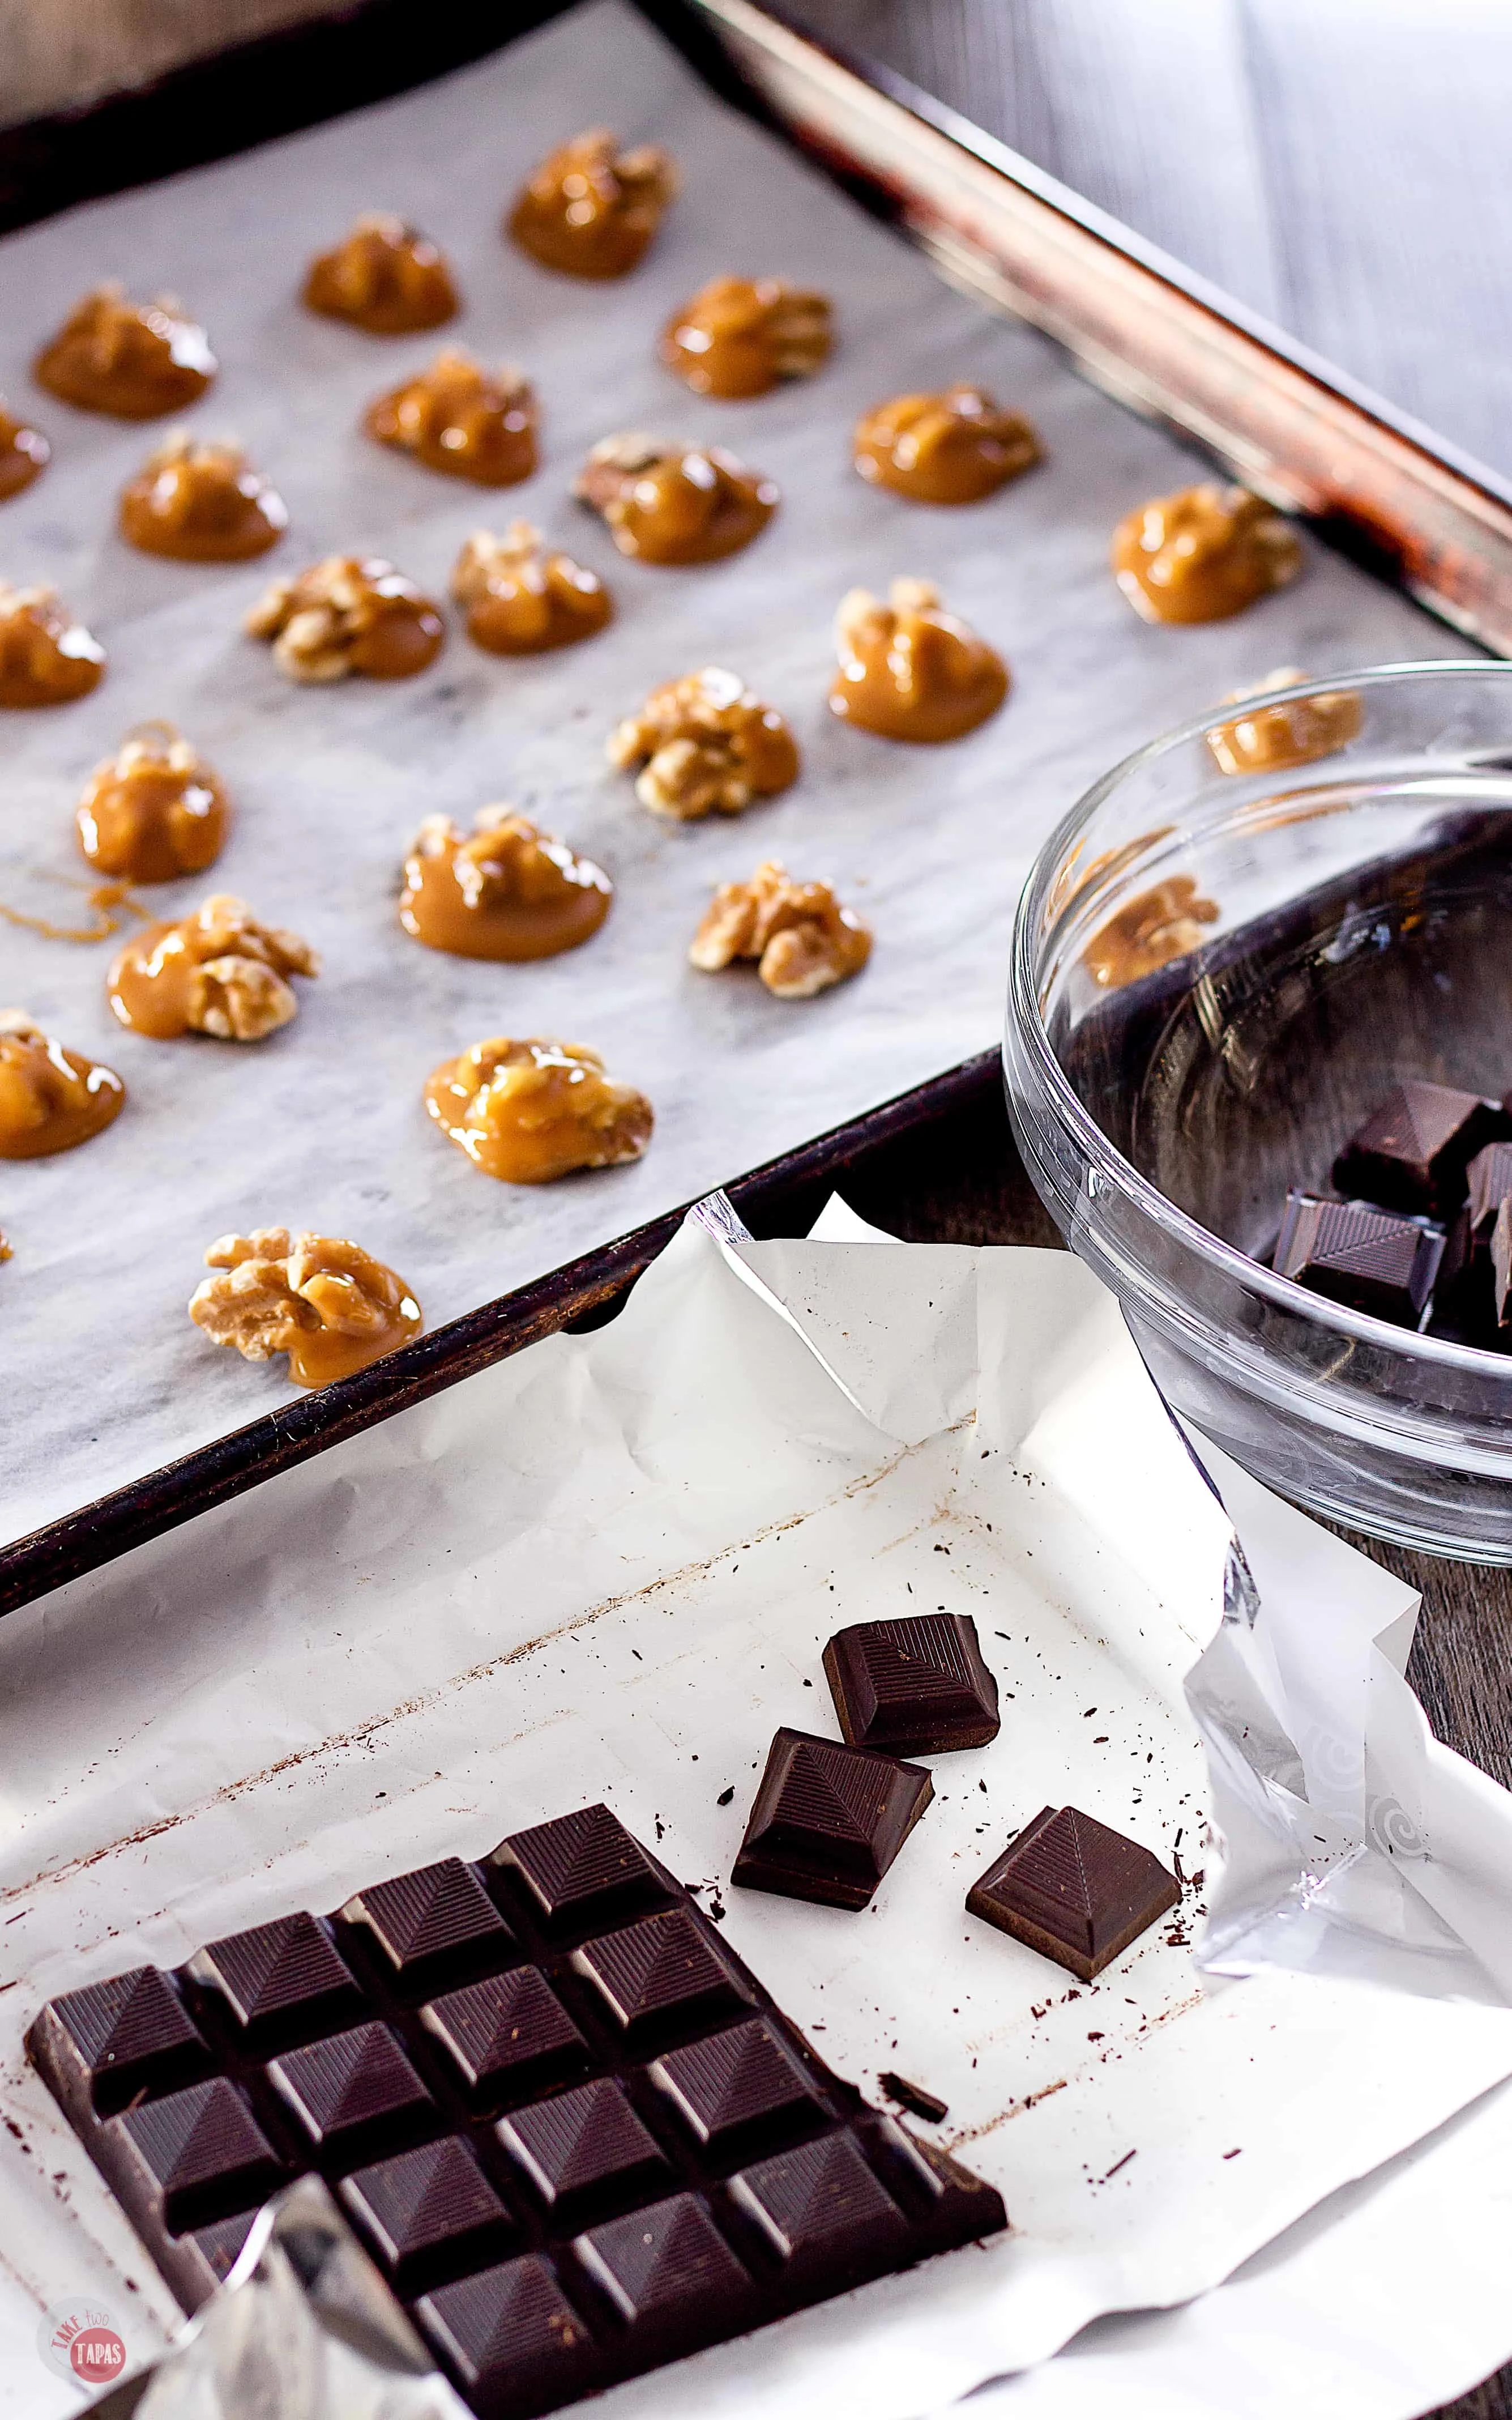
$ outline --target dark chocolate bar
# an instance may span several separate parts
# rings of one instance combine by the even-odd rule
[[[1044,1807],[968,1892],[966,1909],[1089,1982],[1180,1897],[1177,1880],[1149,1850],[1072,1807]]]
[[[970,1616],[936,1613],[851,1625],[832,1636],[822,1658],[843,1736],[849,1745],[904,1757],[978,1747],[995,1739],[999,1730],[997,1683],[982,1659],[976,1626]]]
[[[933,1781],[927,1769],[783,1727],[777,1731],[733,1872],[733,1884],[858,1912],[866,1907],[933,1795]]]
[[[1415,1219],[1380,1210],[1364,1202],[1338,1202],[1291,1191],[1273,1260],[1276,1272],[1341,1305],[1398,1325],[1417,1327],[1428,1304],[1443,1249],[1443,1233]]]
[[[836,2079],[672,1876],[600,1806],[514,1836],[477,1865],[449,1860],[357,1893],[334,1916],[290,1916],[210,1946],[171,1975],[144,1967],[48,2003],[26,2037],[30,2055],[186,2309],[195,2308],[228,2273],[264,2197],[302,2170],[322,2174],[450,2376],[484,2420],[524,2420],[1006,2225],[999,2195]],[[928,1775],[821,1742],[813,1744],[903,1779],[916,1813],[928,1797]]]
[[[1390,1209],[1444,1218],[1451,1217],[1464,1197],[1468,1162],[1493,1140],[1512,1139],[1512,1117],[1495,1101],[1427,1081],[1411,1079],[1398,1085],[1365,1121],[1334,1162],[1333,1182],[1339,1192]]]

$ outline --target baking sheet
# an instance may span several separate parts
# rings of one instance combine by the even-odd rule
[[[54,466],[0,518],[0,577],[53,581],[110,647],[111,673],[89,701],[0,726],[0,897],[69,905],[34,873],[75,874],[70,810],[86,771],[135,721],[170,716],[232,785],[239,825],[213,875],[152,894],[171,913],[223,887],[306,935],[326,959],[294,1026],[254,1049],[123,1035],[102,1000],[108,947],[78,951],[0,927],[0,992],[123,1073],[127,1112],[85,1151],[0,1171],[0,1221],[16,1248],[0,1279],[7,1435],[3,1534],[17,1536],[287,1399],[283,1373],[211,1348],[183,1315],[206,1244],[224,1231],[276,1223],[353,1234],[406,1275],[435,1326],[991,1044],[998,1030],[1012,906],[1033,847],[1087,781],[1140,740],[1285,660],[1319,670],[1460,649],[1412,606],[1314,546],[1302,582],[1229,626],[1149,630],[1120,599],[1104,566],[1109,530],[1130,505],[1192,477],[1191,457],[1075,379],[1043,339],[979,310],[779,144],[726,110],[622,0],[595,0],[483,64],[384,106],[8,238],[0,248],[0,384],[53,435]],[[158,433],[87,418],[30,390],[25,365],[79,291],[112,274],[145,295],[168,287],[206,319],[224,369],[193,426],[241,436],[290,504],[292,534],[261,566],[195,569],[135,555],[112,535],[114,496]],[[407,685],[295,690],[239,624],[267,578],[336,550],[381,550],[439,594],[463,536],[523,511],[611,579],[621,618],[594,644],[533,661],[488,659],[455,632],[431,673]],[[621,886],[615,914],[590,947],[541,967],[486,967],[426,953],[401,934],[393,908],[402,853],[425,812],[472,813],[506,797],[609,866]],[[483,1180],[424,1119],[420,1086],[440,1059],[490,1032],[556,1032],[600,1047],[655,1100],[658,1133],[643,1163],[533,1192]],[[918,752],[835,726],[825,708],[833,609],[846,586],[924,573],[1010,657],[1016,690],[999,719],[957,746]],[[654,684],[707,661],[728,661],[790,715],[808,759],[799,787],[740,820],[666,830],[602,762],[603,735]],[[625,564],[564,491],[592,441],[633,425],[728,442],[781,481],[786,504],[748,554],[694,573]],[[649,263],[623,286],[580,288],[533,267],[500,240],[500,207],[547,147],[594,119],[677,152],[687,190]],[[869,489],[847,470],[847,431],[879,396],[959,377],[980,379],[1036,419],[1047,463],[972,511],[933,513]],[[356,434],[361,406],[453,340],[526,367],[544,402],[543,469],[501,495],[438,478]],[[863,978],[803,1008],[772,1001],[749,970],[716,979],[687,970],[685,950],[712,888],[769,855],[834,880],[876,926],[877,950]],[[700,403],[654,361],[654,335],[670,310],[712,273],[777,271],[833,293],[841,344],[820,379],[753,404]],[[382,343],[301,312],[294,297],[306,258],[375,206],[414,217],[452,256],[469,307],[441,335]]]
[[[812,2313],[614,2394],[623,2420],[903,2420],[1045,2355],[1102,2311],[1177,2301],[1210,2287],[1312,2205],[1438,2126],[1512,2070],[1512,2009],[1381,1989],[1358,1978],[1271,1971],[1204,1985],[1187,1947],[1204,1900],[1206,1775],[1181,1678],[1221,1618],[1230,1527],[1161,1409],[1111,1295],[1068,1254],[845,1243],[735,1242],[692,1220],[604,1331],[552,1338],[12,1617],[0,1635],[0,2080],[1,2397],[45,2306],[85,2293],[127,2315],[146,2353],[170,2316],[127,2227],[19,2055],[24,2024],[50,1993],[300,1905],[331,1906],[378,1872],[489,1846],[505,1830],[600,1794],[708,1897],[733,1942],[839,2070],[866,2086],[893,2067],[949,2100],[944,2137],[1003,2190],[1016,2232]],[[1004,1691],[1004,1730],[986,1752],[936,1761],[936,1800],[869,1912],[856,1918],[727,1887],[735,1845],[774,1724],[832,1730],[819,1654],[834,1626],[896,1606],[969,1608]],[[1072,1799],[1183,1862],[1184,1908],[1088,1988],[960,1914],[966,1885],[1043,1801]],[[1412,1593],[1333,1540],[1314,1569],[1293,1541],[1289,1585],[1349,1614],[1410,1619]]]

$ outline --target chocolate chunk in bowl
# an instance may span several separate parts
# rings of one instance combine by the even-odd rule
[[[195,2308],[228,2273],[262,2200],[300,2172],[324,2177],[442,2367],[481,2420],[526,2420],[1007,2225],[999,2195],[833,2075],[684,1888],[601,1805],[511,1834],[484,1860],[447,1859],[361,1888],[332,1916],[289,1915],[215,1942],[171,1974],[140,1967],[65,1994],[42,2009],[27,2035],[29,2055],[185,2308]]]

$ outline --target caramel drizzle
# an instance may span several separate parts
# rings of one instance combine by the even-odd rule
[[[151,923],[151,911],[134,898],[128,881],[116,879],[88,887],[68,876],[49,875],[42,878],[64,883],[69,888],[86,891],[85,905],[98,920],[88,927],[61,925],[29,914],[0,900],[0,918],[14,926],[34,932],[46,939],[72,943],[89,944],[109,938],[124,929],[128,914]]]

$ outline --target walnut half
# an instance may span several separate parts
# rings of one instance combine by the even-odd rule
[[[242,1043],[259,1041],[295,1017],[299,1002],[286,978],[293,973],[312,978],[319,972],[319,957],[297,933],[260,923],[242,901],[230,894],[215,894],[197,912],[176,923],[155,923],[133,935],[114,963],[107,982],[111,1006],[122,1024],[153,1039],[176,1039],[192,1031]]]
[[[281,1351],[289,1355],[289,1376],[298,1385],[314,1388],[351,1374],[421,1332],[424,1323],[420,1305],[401,1278],[353,1243],[313,1233],[273,1229],[221,1237],[204,1255],[212,1275],[202,1280],[188,1304],[191,1319],[217,1343],[235,1347],[248,1360],[266,1360]]]
[[[758,698],[736,675],[713,666],[654,690],[638,714],[621,721],[606,744],[609,761],[623,771],[640,765],[636,795],[650,811],[673,821],[698,820],[712,811],[738,814],[758,796],[775,796],[795,783],[800,767],[796,744],[782,714]]]
[[[763,862],[750,881],[726,884],[718,889],[688,951],[690,964],[703,971],[721,971],[738,959],[757,960],[761,980],[779,999],[806,1000],[858,972],[871,955],[872,934],[824,882],[796,882],[779,862]]]

